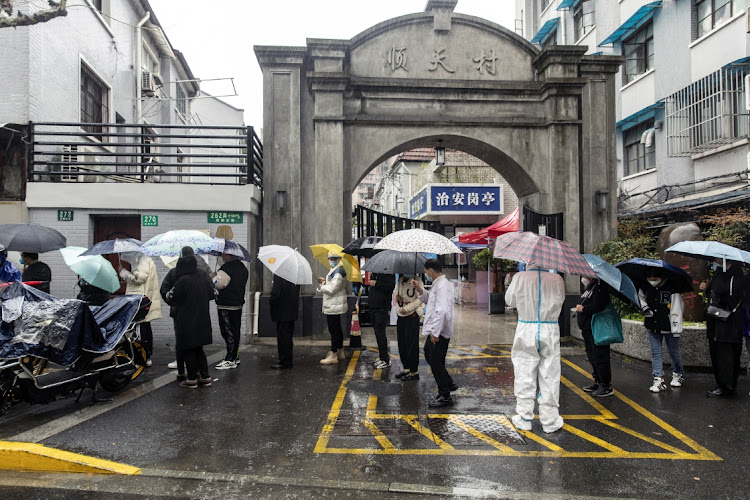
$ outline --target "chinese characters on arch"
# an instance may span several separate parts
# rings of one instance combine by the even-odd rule
[[[474,51],[476,55],[467,60],[452,55],[446,47],[433,48],[432,55],[421,63],[417,62],[417,66],[423,66],[430,72],[454,74],[459,66],[470,66],[482,76],[487,75],[495,76],[497,72],[497,63],[498,57],[494,48],[481,48]],[[409,56],[408,47],[401,47],[393,46],[385,52],[384,65],[392,74],[400,70],[409,72],[408,64],[414,63],[407,63]]]

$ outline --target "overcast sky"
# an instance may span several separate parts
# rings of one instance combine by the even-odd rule
[[[427,0],[216,0],[209,2],[202,0],[149,0],[173,47],[183,52],[195,76],[202,79],[233,77],[239,97],[223,98],[229,103],[245,110],[246,124],[262,128],[262,75],[252,49],[253,45],[277,45],[304,46],[307,38],[349,39],[377,23],[406,14],[424,11]],[[459,0],[456,12],[482,17],[511,29],[514,24],[514,0]],[[232,94],[233,90],[229,81],[202,82],[201,88],[214,95]]]

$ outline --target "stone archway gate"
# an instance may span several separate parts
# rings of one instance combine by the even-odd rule
[[[616,177],[614,76],[623,61],[619,56],[585,56],[586,46],[550,46],[541,51],[514,33],[486,20],[453,12],[458,0],[429,0],[425,12],[398,17],[372,27],[349,40],[308,39],[305,47],[256,46],[254,50],[263,72],[265,168],[264,243],[304,248],[314,243],[331,242],[347,243],[351,238],[351,191],[372,168],[392,155],[417,147],[450,147],[470,153],[493,167],[510,183],[522,203],[541,213],[564,213],[564,239],[584,252],[616,234],[616,210],[597,211],[595,192],[608,193],[608,207],[615,207]]]

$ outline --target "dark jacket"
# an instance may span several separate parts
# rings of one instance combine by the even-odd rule
[[[247,268],[241,260],[232,260],[221,266],[220,271],[224,271],[230,278],[230,282],[224,289],[220,290],[216,300],[217,306],[242,306],[245,302],[244,298],[249,274]]]
[[[583,306],[583,311],[576,313],[577,322],[580,330],[590,330],[592,317],[596,313],[603,311],[610,302],[610,297],[608,289],[600,280],[596,280],[593,284],[591,282],[579,299],[577,303]]]
[[[745,281],[739,264],[733,264],[727,271],[717,270],[706,293],[709,300],[709,304],[733,312],[725,322],[711,316],[707,316],[707,337],[718,342],[737,343],[741,342],[744,329],[744,312],[743,305],[745,301]]]
[[[168,292],[173,288],[177,280],[177,270],[176,267],[169,270],[160,287],[160,294],[162,298],[170,307],[170,317],[175,317],[176,308],[171,303],[167,296]],[[210,282],[210,277],[205,269],[209,269],[202,258],[196,256],[196,261],[198,265],[198,272],[203,273],[208,281]],[[200,264],[203,263],[206,267],[204,268],[204,266]]]
[[[369,290],[367,306],[370,311],[390,311],[392,303],[392,298],[395,285],[395,275],[387,274],[377,274],[373,273],[369,279],[377,281],[375,286],[371,286]]]
[[[273,280],[273,284],[269,301],[272,322],[291,321],[296,321],[298,318],[298,310],[300,287],[278,276],[274,276]]]
[[[179,259],[175,269],[177,278],[173,290],[167,294],[171,305],[176,307],[174,319],[177,346],[181,349],[188,349],[204,346],[212,343],[212,332],[210,315],[209,302],[214,299],[214,292],[211,281],[206,279],[205,273],[198,271],[197,264],[195,256],[187,256]]]
[[[76,298],[79,300],[84,301],[91,305],[101,306],[110,299],[110,293],[107,291],[92,285],[83,279],[79,279],[78,284],[80,291]]]
[[[50,283],[52,275],[50,267],[42,262],[38,261],[25,267],[22,276],[22,281],[42,281],[43,283],[39,285],[34,285],[34,287],[48,294],[50,293]]]

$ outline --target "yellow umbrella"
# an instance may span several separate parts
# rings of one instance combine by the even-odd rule
[[[357,259],[349,254],[343,253],[343,248],[336,244],[317,244],[310,247],[313,253],[314,258],[320,262],[324,267],[329,267],[328,260],[329,251],[341,257],[341,262],[346,272],[347,279],[352,282],[362,282],[361,273]]]

